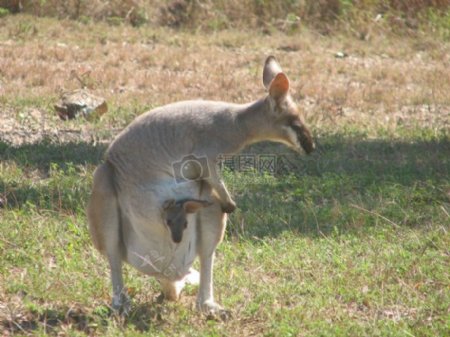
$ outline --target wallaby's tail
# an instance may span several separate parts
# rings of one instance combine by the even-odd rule
[[[120,225],[120,211],[117,196],[114,185],[114,169],[110,163],[106,162],[97,167],[94,173],[93,183],[93,187],[90,200],[87,209],[87,214],[90,233],[94,246],[101,252],[105,254],[113,250],[120,249],[121,234]]]

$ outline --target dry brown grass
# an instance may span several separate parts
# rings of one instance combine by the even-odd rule
[[[307,31],[290,36],[279,33],[270,36],[233,30],[210,34],[192,34],[163,29],[141,28],[137,29],[130,26],[113,27],[106,24],[84,24],[68,20],[38,19],[25,15],[8,17],[1,22],[0,51],[1,96],[5,107],[3,111],[17,116],[23,107],[22,101],[34,102],[35,106],[52,125],[57,122],[51,107],[62,90],[80,88],[80,83],[72,74],[77,73],[94,93],[106,98],[113,112],[105,116],[102,122],[118,129],[146,107],[156,106],[179,100],[198,98],[239,102],[247,102],[262,96],[264,92],[260,79],[263,59],[271,53],[277,56],[291,80],[294,96],[304,110],[310,122],[321,128],[358,124],[366,124],[369,131],[380,126],[396,128],[399,124],[425,122],[431,125],[448,123],[450,79],[447,71],[450,65],[449,45],[425,39],[399,39],[374,36],[370,42],[339,36],[329,39]],[[342,58],[335,57],[340,50],[349,56]]]

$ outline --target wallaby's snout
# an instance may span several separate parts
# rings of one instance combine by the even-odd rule
[[[183,235],[182,237],[183,232],[187,227],[187,222],[186,220],[178,221],[167,220],[167,224],[169,228],[171,233],[171,237],[174,243],[180,243],[182,240]]]
[[[312,136],[308,128],[301,123],[295,122],[291,125],[291,127],[296,133],[298,141],[303,149],[307,154],[309,154],[315,150],[315,144],[313,140]]]

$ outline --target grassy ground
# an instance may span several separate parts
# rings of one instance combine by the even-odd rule
[[[324,37],[307,30],[290,36],[281,34],[261,35],[253,32],[185,33],[156,28],[119,26],[35,18],[20,15],[0,19],[0,327],[3,335],[133,336],[138,335],[189,336],[444,336],[450,332],[450,235],[450,113],[449,45],[429,36],[414,39],[374,36],[367,42],[344,36]],[[297,157],[281,146],[265,144],[246,149],[246,153],[284,153],[291,163],[289,173],[275,175],[224,171],[225,178],[240,207],[231,217],[224,243],[218,248],[215,272],[216,299],[233,312],[229,322],[210,321],[193,310],[197,288],[187,288],[180,303],[157,303],[158,283],[127,267],[124,275],[134,302],[130,316],[125,319],[109,315],[110,288],[107,264],[93,248],[88,235],[84,210],[95,166],[100,162],[108,141],[133,118],[148,108],[181,99],[203,98],[245,102],[262,96],[261,67],[266,55],[275,54],[292,80],[293,93],[315,134],[320,149],[313,156]],[[72,74],[76,73],[93,92],[108,99],[109,111],[101,120],[60,122],[52,107],[61,90],[81,87]],[[336,52],[346,53],[347,57],[337,58]]]

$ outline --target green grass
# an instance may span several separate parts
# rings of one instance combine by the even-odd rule
[[[450,219],[450,141],[446,132],[432,133],[425,130],[410,130],[407,135],[395,138],[384,136],[382,131],[376,140],[351,131],[318,137],[319,151],[312,156],[296,158],[289,154],[295,168],[292,173],[276,176],[226,171],[225,178],[240,208],[231,216],[225,240],[218,249],[215,273],[216,299],[233,312],[229,322],[210,321],[193,310],[197,288],[189,286],[180,303],[157,303],[155,299],[159,291],[157,283],[127,267],[125,273],[126,282],[133,297],[132,312],[127,319],[111,316],[109,310],[110,288],[107,264],[91,246],[84,211],[90,188],[93,169],[101,160],[104,147],[83,142],[56,144],[48,141],[18,146],[0,143],[0,193],[7,204],[0,212],[0,327],[17,335],[66,335],[132,336],[147,335],[170,336],[234,336],[251,335],[274,336],[445,336],[448,332],[449,321]],[[263,144],[247,150],[254,153],[277,153],[286,149],[270,144]]]
[[[290,35],[273,32],[270,36],[257,31],[231,30],[212,34],[147,27],[113,26],[104,23],[36,18],[20,14],[0,19],[1,60],[0,99],[0,334],[24,336],[383,336],[447,336],[450,329],[450,277],[450,183],[449,82],[445,67],[450,45],[435,37],[446,35],[447,16],[434,16],[420,38],[392,37],[376,29],[372,14],[369,18],[373,29],[368,40],[358,40],[338,32],[330,38],[302,28]],[[239,207],[230,217],[224,242],[218,247],[215,271],[216,299],[233,313],[229,322],[211,321],[194,310],[197,287],[187,287],[179,303],[158,303],[159,284],[126,266],[125,281],[133,300],[131,315],[124,319],[111,314],[109,273],[106,261],[94,250],[88,234],[85,211],[95,167],[102,161],[106,145],[119,130],[144,111],[175,100],[198,98],[243,102],[262,96],[261,63],[268,53],[277,55],[293,85],[294,96],[316,136],[318,149],[312,156],[299,156],[276,144],[259,144],[244,151],[255,154],[283,154],[292,167],[287,173],[274,175],[226,170],[223,176]],[[88,79],[108,101],[109,111],[100,119],[61,122],[52,109],[61,88],[74,89],[80,85],[70,77],[70,71],[92,69]],[[350,56],[337,60],[335,53],[342,50]],[[432,27],[437,35],[426,33]]]

